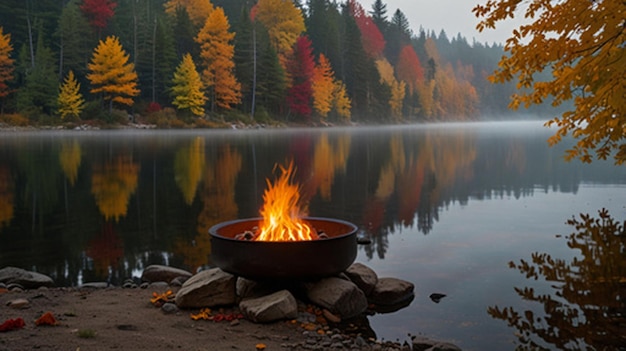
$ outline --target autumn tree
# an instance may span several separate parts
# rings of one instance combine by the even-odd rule
[[[333,100],[332,104],[333,108],[332,110],[336,115],[340,119],[344,121],[350,120],[351,114],[351,100],[347,93],[345,84],[340,80],[335,80],[333,86]]]
[[[190,54],[186,54],[174,73],[172,81],[171,95],[175,98],[172,103],[178,110],[187,110],[198,117],[204,115],[204,106],[206,102],[206,97],[204,93],[204,87],[200,75],[197,71],[196,66]]]
[[[362,6],[355,0],[349,0],[348,3],[349,8],[361,33],[361,39],[363,47],[367,55],[372,58],[377,58],[381,57],[385,46],[385,41],[382,34],[377,26],[374,22],[371,17],[368,16]]]
[[[205,25],[200,31],[195,39],[201,46],[201,61],[203,82],[208,90],[212,108],[213,111],[215,106],[226,109],[230,109],[234,105],[239,103],[241,99],[241,86],[234,74],[234,45],[231,43],[234,38],[235,34],[230,32],[230,26],[222,8],[216,8],[207,19]]]
[[[334,84],[334,73],[328,59],[322,54],[319,55],[318,64],[314,67],[311,89],[312,87],[313,108],[320,116],[325,117],[327,116],[332,107]]]
[[[393,66],[385,59],[381,59],[376,61],[377,66],[381,80],[385,84],[389,87],[391,93],[390,96],[389,105],[392,116],[394,120],[399,121],[402,119],[403,105],[403,101],[405,97],[406,81],[398,81],[395,76]]]
[[[4,99],[11,91],[7,83],[13,79],[14,61],[10,56],[13,48],[10,42],[11,38],[9,33],[5,34],[3,32],[3,27],[0,26],[0,99],[2,99],[2,104],[0,108],[0,115],[2,115],[4,110]]]
[[[98,37],[100,37],[102,30],[106,27],[108,22],[115,13],[115,9],[117,6],[117,2],[110,0],[84,0],[80,7],[83,12],[88,19],[91,25],[98,33]]]
[[[312,81],[314,74],[315,64],[312,52],[311,43],[307,36],[301,36],[296,42],[292,55],[289,60],[287,67],[289,76],[291,77],[292,83],[287,95],[287,102],[291,111],[300,116],[308,117],[312,111],[311,106],[312,92]]]
[[[84,108],[85,101],[80,91],[80,86],[75,77],[73,71],[70,70],[62,85],[61,85],[57,100],[58,112],[62,120],[65,120],[70,117],[76,120]]]
[[[267,28],[270,40],[280,59],[282,64],[286,63],[287,55],[292,49],[299,37],[301,33],[305,31],[305,26],[303,16],[301,10],[294,5],[293,1],[285,0],[259,0],[252,10],[251,13],[253,20],[258,20]]]
[[[626,57],[624,53],[626,38],[623,1],[603,1],[569,0],[554,2],[534,0],[528,2],[512,1],[490,1],[473,9],[474,14],[482,20],[477,26],[477,30],[495,29],[498,22],[511,18],[515,12],[523,12],[529,23],[520,25],[506,42],[504,49],[508,54],[501,59],[499,67],[490,78],[494,82],[506,82],[516,79],[520,91],[512,96],[510,107],[515,109],[522,105],[526,107],[543,102],[552,97],[552,106],[558,106],[573,99],[573,108],[547,122],[548,126],[557,125],[557,131],[549,140],[550,144],[559,143],[564,136],[571,134],[578,142],[566,152],[566,159],[578,158],[584,162],[591,162],[593,151],[598,159],[607,159],[613,151],[617,151],[613,156],[616,164],[623,164],[626,160],[626,105],[623,100],[626,95]],[[536,80],[536,74],[548,69],[552,70],[552,77],[544,81]]]
[[[200,28],[204,25],[209,16],[214,9],[214,7],[210,0],[169,0],[164,4],[165,12],[171,16],[175,16],[177,11],[180,9],[184,9],[195,27]]]
[[[133,97],[139,95],[139,90],[137,86],[137,74],[134,68],[134,64],[128,62],[129,57],[123,49],[117,37],[109,36],[95,48],[91,61],[88,65],[90,72],[87,76],[93,86],[91,92],[95,94],[102,93],[105,100],[109,100],[109,111],[112,111],[113,102],[130,106],[133,105]]]

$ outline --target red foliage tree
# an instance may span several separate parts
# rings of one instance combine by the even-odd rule
[[[114,15],[114,10],[117,6],[117,2],[110,0],[84,0],[80,7],[83,12],[88,19],[91,26],[95,28],[100,35],[102,29],[104,29],[107,25],[108,20]]]
[[[385,40],[377,25],[374,23],[372,18],[368,15],[360,4],[354,0],[349,0],[348,5],[351,13],[358,27],[361,34],[361,41],[364,49],[367,55],[372,58],[378,58],[382,57],[385,46]]]
[[[406,82],[411,94],[416,90],[418,83],[425,81],[424,80],[424,71],[417,55],[411,45],[405,45],[400,53],[396,69],[396,74],[398,79]]]
[[[306,117],[310,115],[312,111],[311,105],[312,95],[312,80],[314,73],[315,63],[312,48],[312,44],[309,38],[305,36],[300,36],[297,40],[292,54],[287,66],[288,73],[291,78],[292,83],[287,96],[287,102],[292,112]]]

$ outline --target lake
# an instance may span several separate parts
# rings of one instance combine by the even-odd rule
[[[552,349],[576,349],[624,340],[626,273],[626,235],[617,233],[626,218],[626,167],[598,160],[590,164],[562,161],[565,144],[550,148],[545,141],[553,133],[536,121],[310,129],[253,130],[1,132],[0,137],[0,267],[14,266],[49,274],[59,285],[74,286],[93,281],[108,281],[117,284],[151,264],[166,264],[194,271],[212,265],[208,228],[223,221],[258,216],[267,179],[275,179],[274,167],[293,160],[297,168],[296,175],[311,216],[336,218],[356,223],[360,236],[371,238],[372,244],[359,247],[357,261],[372,267],[380,276],[391,276],[414,282],[417,296],[409,306],[396,312],[369,316],[370,326],[380,339],[406,341],[408,333],[449,340],[465,350],[512,350],[517,345],[537,345]],[[437,303],[428,298],[431,293],[447,295]],[[604,207],[604,220],[595,221]]]

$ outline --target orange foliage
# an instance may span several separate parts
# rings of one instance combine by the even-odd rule
[[[10,92],[10,90],[7,83],[13,79],[14,61],[10,56],[13,48],[10,42],[10,34],[3,34],[3,28],[4,27],[0,26],[0,98],[6,97]]]
[[[54,326],[58,324],[54,316],[51,312],[47,312],[42,315],[35,321],[35,325],[38,326]]]

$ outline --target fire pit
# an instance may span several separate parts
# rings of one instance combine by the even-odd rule
[[[302,218],[320,233],[325,233],[324,238],[313,240],[289,241],[270,241],[240,240],[237,236],[258,226],[263,218],[255,218],[236,220],[221,223],[210,228],[209,233],[211,237],[213,262],[221,269],[232,274],[252,279],[268,279],[279,280],[297,278],[309,279],[329,276],[342,272],[355,261],[357,249],[357,228],[354,224],[344,221],[335,219],[311,217]]]

